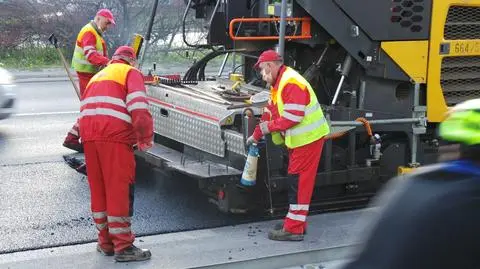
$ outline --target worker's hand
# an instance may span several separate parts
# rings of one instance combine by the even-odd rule
[[[255,137],[263,136],[270,133],[270,131],[268,127],[268,121],[263,121],[265,122],[260,122],[256,128],[255,131],[258,132],[257,136]],[[255,135],[255,132],[254,133]]]
[[[151,142],[143,143],[145,142],[138,142],[137,145],[138,150],[143,151],[145,151],[149,149],[153,146],[153,143]]]
[[[272,114],[270,110],[269,111],[268,107],[264,107],[263,109],[263,113],[261,117],[261,120],[264,121],[270,121],[272,118]]]
[[[249,146],[254,143],[258,143],[258,140],[255,139],[253,135],[249,137],[248,138],[246,142],[246,145]]]

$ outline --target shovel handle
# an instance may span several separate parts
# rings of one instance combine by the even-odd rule
[[[62,63],[72,84],[78,97],[80,101],[81,99],[80,91],[71,74],[69,70],[69,68],[65,58],[58,45],[58,41],[55,35],[52,33],[48,39],[49,41],[56,49],[61,58]]]

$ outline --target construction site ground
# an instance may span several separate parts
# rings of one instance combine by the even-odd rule
[[[2,180],[5,196],[0,201],[6,210],[1,231],[3,252],[0,256],[0,268],[225,268],[276,268],[280,269],[313,268],[338,269],[341,264],[351,256],[360,235],[364,231],[361,219],[371,209],[318,214],[309,217],[308,232],[303,242],[284,242],[272,241],[267,238],[268,230],[281,220],[262,221],[243,224],[221,224],[232,221],[212,219],[216,216],[194,199],[185,205],[176,201],[189,198],[169,196],[172,208],[166,208],[168,201],[159,202],[153,198],[164,192],[144,192],[153,188],[148,184],[161,184],[155,181],[140,181],[139,205],[135,213],[138,221],[133,226],[140,229],[139,234],[151,231],[162,231],[153,235],[139,236],[136,241],[137,246],[151,249],[153,257],[150,261],[135,263],[115,263],[112,257],[100,256],[90,238],[96,232],[87,219],[88,211],[87,187],[84,179],[66,166],[61,159],[62,154],[68,151],[60,146],[65,133],[72,125],[78,112],[78,102],[63,70],[54,69],[37,72],[14,72],[18,85],[19,105],[17,115],[3,122],[0,131],[0,141],[3,146],[1,164],[5,176]],[[64,226],[64,221],[75,220],[82,215],[85,220]],[[70,192],[69,203],[59,198]],[[147,210],[143,205],[150,206],[153,202],[159,207]],[[189,226],[194,220],[199,222]],[[55,99],[47,98],[54,95]],[[203,226],[208,228],[194,228]]]
[[[112,257],[103,256],[95,250],[96,243],[83,244],[12,253],[0,255],[0,268],[20,268],[25,269],[32,268],[80,268],[84,269],[93,268],[162,268],[166,269],[185,268],[275,268],[281,269],[312,268],[339,269],[346,260],[353,255],[360,234],[363,230],[361,222],[363,216],[369,209],[319,214],[310,217],[308,232],[303,242],[286,242],[272,241],[267,238],[268,230],[280,220],[275,220],[217,228],[140,237],[135,240],[138,247],[151,249],[152,259],[144,262],[126,263],[116,263]]]

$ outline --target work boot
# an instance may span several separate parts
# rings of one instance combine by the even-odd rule
[[[96,250],[102,254],[102,255],[107,256],[113,256],[114,254],[113,248],[112,250],[106,250],[102,248],[98,243],[96,249],[98,249]]]
[[[284,223],[282,222],[275,224],[274,229],[275,230],[282,230],[283,228]],[[303,234],[306,235],[307,233],[307,229],[305,229]]]
[[[63,146],[72,150],[76,151],[80,153],[83,153],[83,144],[80,143],[75,141],[68,141],[66,140],[63,144]]]
[[[286,232],[283,228],[280,230],[271,230],[268,235],[268,237],[270,240],[281,241],[303,241],[304,237],[304,235],[302,234],[294,234],[287,231]]]
[[[141,249],[133,245],[132,246],[120,252],[115,253],[115,257],[114,259],[118,262],[140,261],[142,261],[147,260],[151,258],[151,254],[150,250],[146,249]]]

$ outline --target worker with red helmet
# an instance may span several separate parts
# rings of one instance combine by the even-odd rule
[[[151,255],[149,250],[140,249],[133,245],[134,235],[131,230],[131,221],[134,195],[135,169],[134,147],[135,143],[142,152],[153,145],[153,120],[148,108],[148,102],[143,77],[140,71],[136,68],[137,60],[133,48],[126,46],[121,46],[115,52],[110,63],[90,80],[82,97],[81,105],[80,130],[84,145],[85,157],[91,194],[91,207],[94,221],[99,232],[97,250],[106,255],[115,255],[115,261],[137,261],[150,259]]]
[[[271,96],[266,112],[262,117],[262,122],[256,126],[253,135],[248,138],[247,144],[256,143],[265,135],[271,134],[273,142],[278,145],[285,145],[289,151],[288,182],[289,211],[283,223],[270,231],[268,237],[273,240],[286,241],[298,241],[303,240],[307,224],[306,220],[312,195],[325,137],[330,132],[329,127],[316,96],[308,81],[293,69],[283,64],[281,56],[273,50],[267,50],[261,54],[254,68],[260,69],[263,78],[270,86]]]
[[[114,18],[112,12],[107,9],[100,9],[92,21],[85,25],[80,31],[77,37],[72,60],[72,68],[76,71],[79,81],[80,95],[82,96],[89,81],[103,66],[107,65],[109,60],[107,54],[107,47],[102,35],[105,31],[115,24]],[[79,152],[83,152],[83,148],[80,142],[78,120],[68,133],[62,145],[68,148]]]

